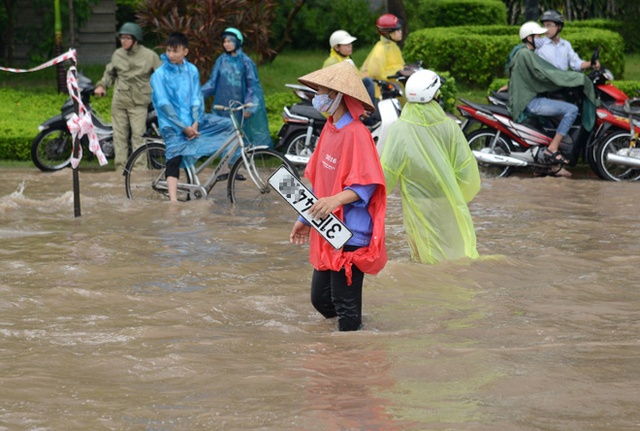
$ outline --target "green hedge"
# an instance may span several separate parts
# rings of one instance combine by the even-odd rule
[[[67,95],[50,93],[42,90],[36,91],[26,91],[9,88],[2,88],[0,95],[0,160],[10,160],[27,161],[31,159],[30,151],[32,142],[39,132],[37,128],[41,123],[51,117],[60,113],[60,108],[67,99]],[[277,140],[277,133],[282,125],[282,113],[283,107],[300,101],[292,92],[281,92],[265,96],[270,133],[275,144]],[[447,80],[440,91],[446,108],[451,113],[454,109],[457,95],[455,80],[446,71],[440,74]],[[105,120],[110,121],[111,92],[108,92],[107,97],[91,99],[94,108]]]
[[[432,27],[448,27],[468,25],[507,25],[507,13],[505,4],[499,0],[419,0],[405,3],[408,19],[408,25],[410,30]]]
[[[24,91],[11,88],[2,88],[0,95],[0,160],[31,160],[30,150],[32,142],[39,132],[38,127],[42,122],[60,113],[60,108],[69,96],[62,94],[48,93],[42,90],[37,91]],[[270,133],[275,142],[278,131],[282,124],[282,108],[300,100],[291,92],[271,94],[265,98],[269,123]],[[110,121],[111,92],[108,92],[107,97],[91,99],[94,108],[105,120]]]
[[[403,53],[406,63],[422,60],[425,66],[433,70],[448,71],[460,82],[476,86],[487,86],[496,77],[504,76],[504,64],[511,49],[520,42],[518,36],[519,26],[460,26],[447,28],[443,27],[424,29],[411,33],[406,41]],[[572,44],[576,52],[585,60],[589,59],[594,49],[600,45],[601,51],[600,61],[617,76],[622,76],[624,69],[624,42],[619,34],[607,30],[567,26],[563,34]]]
[[[31,142],[39,132],[37,128],[43,121],[60,112],[60,108],[66,99],[65,95],[18,91],[11,88],[2,88],[0,99],[0,159],[19,160],[29,160]]]

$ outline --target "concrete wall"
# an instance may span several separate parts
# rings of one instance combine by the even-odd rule
[[[115,12],[116,8],[115,0],[101,0],[98,4],[93,7],[93,15],[83,27],[78,30],[77,36],[78,44],[77,48],[78,60],[78,65],[87,64],[106,64],[110,59],[113,52],[116,47],[116,35],[117,33]]]
[[[76,29],[76,47],[78,58],[78,65],[81,69],[83,64],[106,64],[110,59],[111,55],[116,47],[116,7],[115,0],[100,0],[97,4],[93,6],[93,14],[89,20],[82,28]],[[33,7],[32,0],[17,0],[16,8],[18,17],[16,21],[16,34],[28,30],[32,37],[53,39],[54,35],[39,34],[44,18],[44,12]],[[31,43],[27,41],[19,41],[14,44],[14,64],[18,67],[28,64]],[[69,50],[69,35],[63,35],[63,51]]]

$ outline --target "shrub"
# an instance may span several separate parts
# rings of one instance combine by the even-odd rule
[[[19,160],[30,160],[30,151],[31,143],[39,132],[37,128],[40,123],[52,116],[60,113],[60,108],[67,98],[65,94],[47,94],[43,92],[26,92],[3,87],[2,94],[2,103],[0,103],[0,116],[3,120],[0,124],[0,159]]]
[[[268,44],[268,40],[275,2],[270,0],[181,0],[170,2],[163,0],[146,0],[139,5],[138,22],[142,27],[149,28],[164,41],[170,33],[177,31],[185,33],[189,40],[189,59],[198,69],[203,80],[210,75],[215,59],[223,51],[221,35],[225,28],[230,26],[238,28],[244,34],[246,51],[255,52],[259,62],[265,57],[270,56],[271,52]]]
[[[30,153],[31,143],[39,132],[37,128],[40,123],[51,117],[60,113],[60,108],[69,96],[62,94],[56,94],[43,91],[26,91],[3,87],[0,108],[0,160],[12,160],[27,161],[31,159]],[[278,132],[282,124],[282,111],[284,106],[292,104],[300,100],[291,92],[282,92],[269,95],[265,97],[271,137],[276,142]],[[111,98],[112,92],[108,92],[105,98],[92,98],[91,102],[95,111],[107,121],[110,121]]]
[[[277,134],[283,123],[282,116],[283,108],[299,101],[299,98],[291,92],[280,92],[266,96],[265,97],[265,102],[267,110],[268,123],[271,137],[275,145],[277,142]]]
[[[476,25],[507,25],[507,15],[506,8],[503,2],[499,0],[420,0],[413,2],[405,2],[410,30],[414,30],[431,27],[446,27]]]
[[[423,60],[425,67],[435,70],[447,71],[459,81],[469,85],[486,86],[495,78],[504,75],[504,64],[512,48],[520,42],[517,35],[519,26],[462,26],[458,27],[425,29],[409,34],[403,53],[406,62]],[[609,31],[590,28],[569,28],[562,33],[571,42],[576,51],[583,59],[589,59],[594,49],[600,45],[601,51],[601,63],[606,65],[617,76],[621,76],[624,70],[624,44],[619,34]]]

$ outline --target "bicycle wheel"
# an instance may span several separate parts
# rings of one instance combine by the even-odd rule
[[[59,128],[42,130],[37,136],[32,143],[31,152],[32,162],[42,171],[56,171],[64,168],[70,165],[71,157],[73,149],[73,140],[70,132],[65,125]]]
[[[274,205],[286,206],[287,204],[284,200],[268,183],[268,179],[274,171],[284,164],[293,174],[298,175],[296,170],[281,153],[266,149],[248,149],[245,154],[248,162],[248,167],[241,157],[236,161],[231,169],[227,186],[228,197],[232,203],[244,207],[266,207]]]
[[[163,200],[168,199],[168,193],[165,176],[166,160],[166,149],[164,144],[160,142],[150,142],[138,148],[128,159],[125,169],[125,185],[127,197],[131,199]],[[182,169],[181,180],[191,184],[190,174],[186,169]],[[178,200],[188,200],[188,193],[183,191],[178,190]]]

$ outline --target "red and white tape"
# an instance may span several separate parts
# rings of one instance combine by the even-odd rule
[[[74,112],[72,117],[68,120],[67,125],[74,139],[79,139],[86,135],[89,137],[89,149],[98,159],[100,165],[102,166],[108,163],[107,159],[102,151],[92,122],[91,113],[87,110],[79,96],[80,92],[77,79],[77,74],[75,66],[71,66],[67,74],[67,86],[70,96],[77,102],[79,107],[77,116]],[[80,146],[77,158],[72,157],[71,162],[73,169],[77,168],[82,157],[82,147]]]
[[[87,135],[89,139],[89,148],[91,152],[95,154],[98,159],[101,166],[109,163],[102,151],[92,122],[91,115],[87,110],[79,96],[80,92],[77,79],[76,69],[75,65],[71,65],[67,74],[67,86],[70,97],[78,102],[79,109],[79,113],[72,116],[67,122],[67,126],[73,137],[74,141]],[[61,55],[49,61],[31,69],[19,69],[0,67],[1,71],[17,73],[34,72],[63,62],[67,60],[73,60],[76,64],[76,49],[71,49],[66,53]],[[80,145],[77,159],[72,157],[71,163],[73,168],[77,168],[82,157],[82,148]]]
[[[12,68],[0,67],[0,70],[9,72],[18,73],[32,72],[44,69],[53,65],[58,64],[70,59],[76,62],[76,49],[71,49],[66,53],[62,54],[59,56],[51,60],[36,67],[29,69],[18,69]]]

